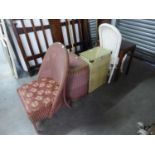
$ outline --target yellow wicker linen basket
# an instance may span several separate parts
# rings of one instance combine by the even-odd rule
[[[89,64],[89,93],[93,91],[99,87],[106,82],[107,78],[109,65],[110,61],[110,57],[111,53],[109,50],[98,47],[95,47],[95,48],[85,51],[80,54],[80,56],[83,60]]]

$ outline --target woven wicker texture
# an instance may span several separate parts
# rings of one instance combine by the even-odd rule
[[[94,48],[81,53],[80,56],[83,60],[89,64],[89,71],[90,69],[89,78],[89,93],[93,91],[99,87],[106,82],[107,78],[108,70],[110,59],[111,52],[109,50],[98,47],[96,47]]]
[[[26,85],[29,88],[24,92],[23,91],[23,86],[22,86],[17,90],[26,112],[30,119],[33,122],[34,126],[36,122],[48,118],[52,117],[52,116],[65,102],[65,89],[67,77],[68,69],[68,62],[69,64],[68,54],[66,50],[62,44],[58,43],[53,43],[49,48],[46,53],[41,66],[38,74],[38,78],[36,81]],[[51,85],[52,83],[50,85],[50,81],[53,81],[58,86],[56,92],[55,90],[55,86]],[[29,99],[26,97],[31,97],[30,99],[32,100],[28,103],[32,105],[28,105],[27,99]],[[33,84],[37,84],[37,90],[32,87],[35,85]],[[37,97],[38,95],[36,94],[41,94],[42,90],[43,92],[42,96]],[[23,93],[28,93],[28,96],[25,96]],[[46,80],[46,81],[47,82],[43,83],[42,79]],[[48,103],[48,107],[44,105]],[[30,91],[33,91],[33,93],[30,94]],[[38,99],[41,101],[36,101],[36,99]],[[34,106],[36,107],[34,110]],[[50,80],[48,80],[45,79],[49,79]],[[35,94],[34,91],[34,89],[35,90]]]
[[[72,53],[69,53],[69,73],[67,81],[67,86],[66,84],[67,89],[66,94],[68,99],[72,100],[76,100],[85,95],[88,93],[89,76],[89,68],[88,64],[79,57],[76,55]]]

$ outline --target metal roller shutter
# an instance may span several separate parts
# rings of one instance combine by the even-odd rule
[[[142,55],[155,55],[155,20],[149,19],[119,19],[121,20],[117,20],[117,26],[121,33],[122,33],[123,39],[125,39],[136,44],[137,46],[137,51],[142,53]]]
[[[97,42],[98,29],[97,26],[97,19],[90,19],[88,20],[90,33],[91,43],[92,47],[96,46]],[[116,20],[114,19],[112,19],[111,24],[115,25]],[[111,19],[109,19],[104,19],[106,24],[106,22],[109,22],[107,21]]]
[[[88,20],[89,24],[90,33],[91,43],[93,47],[94,47],[96,43],[97,37],[97,30],[96,19],[90,19]]]

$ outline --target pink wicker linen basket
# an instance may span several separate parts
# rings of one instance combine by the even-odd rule
[[[89,81],[89,68],[88,64],[81,59],[81,58],[76,55],[72,53],[69,53],[69,72],[67,81],[66,90],[67,99],[72,100],[76,100],[85,95],[88,93]]]

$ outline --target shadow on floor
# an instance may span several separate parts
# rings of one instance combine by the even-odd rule
[[[68,110],[65,106],[57,112],[51,120],[47,120],[43,123],[44,131],[40,134],[136,134],[136,122],[141,120],[143,121],[147,120],[147,122],[150,120],[154,121],[155,119],[153,116],[155,109],[153,103],[155,99],[153,94],[150,92],[153,92],[155,88],[155,80],[154,82],[155,74],[155,69],[147,64],[141,61],[134,59],[131,70],[128,76],[122,75],[118,81],[109,85],[107,84],[101,87],[94,92],[88,95],[73,103],[73,108]],[[150,115],[146,114],[150,112]]]

